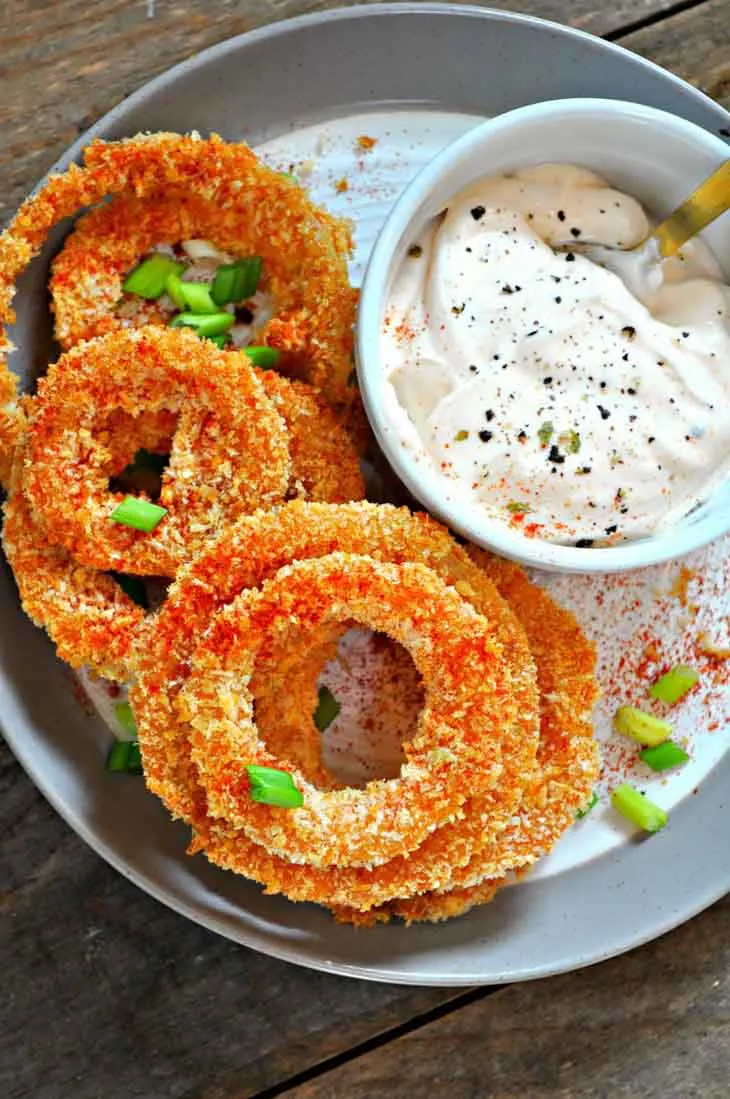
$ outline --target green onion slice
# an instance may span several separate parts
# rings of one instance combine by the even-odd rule
[[[141,262],[127,277],[122,284],[122,288],[125,292],[137,295],[146,299],[156,299],[162,296],[167,288],[166,284],[169,276],[184,270],[185,266],[166,255],[160,254],[155,254]]]
[[[669,738],[672,732],[672,727],[670,723],[632,706],[621,706],[614,715],[613,724],[616,731],[633,739],[643,745],[651,747],[661,743]]]
[[[577,819],[582,819],[589,814],[599,801],[598,794],[594,791],[591,798],[583,808],[577,810],[575,815]]]
[[[232,343],[232,339],[228,333],[223,333],[215,335],[203,337],[220,348],[228,346]]]
[[[663,828],[668,823],[668,813],[662,809],[634,788],[628,784],[624,783],[617,787],[613,792],[611,796],[612,805],[619,813],[636,826],[647,832],[654,833]]]
[[[263,261],[259,256],[238,259],[233,264],[225,264],[218,267],[212,284],[211,295],[214,302],[219,306],[240,302],[252,297],[257,291],[262,271]]]
[[[182,290],[182,281],[179,272],[172,272],[167,277],[165,281],[165,291],[175,304],[180,311],[186,309],[186,302]]]
[[[666,741],[658,745],[644,749],[639,754],[640,759],[656,772],[662,772],[686,763],[690,757],[686,751],[673,741]]]
[[[291,775],[285,771],[264,766],[248,765],[247,770],[251,785],[250,792],[252,800],[261,803],[283,808],[298,808],[304,804],[304,799],[301,791],[297,788]]]
[[[134,774],[142,774],[142,763],[139,745],[137,741],[118,741],[114,743],[107,757],[106,768],[108,772]]]
[[[699,680],[699,673],[693,668],[683,665],[676,665],[658,679],[652,686],[649,691],[650,696],[659,701],[670,704],[677,703]]]
[[[280,358],[280,353],[277,349],[266,346],[247,346],[242,349],[255,365],[263,369],[273,368]]]
[[[172,319],[169,326],[174,328],[187,327],[194,329],[199,337],[208,337],[222,334],[232,327],[235,322],[235,317],[232,313],[222,312],[211,314],[198,314],[190,312],[182,312]]]
[[[320,686],[318,694],[318,703],[313,717],[315,725],[323,733],[332,723],[336,718],[340,712],[341,708],[340,704],[329,689],[325,686]]]
[[[146,532],[152,532],[167,513],[166,509],[143,499],[127,495],[111,514],[110,519],[123,525]]]
[[[209,284],[179,281],[179,291],[184,303],[184,307],[196,315],[210,315],[220,313],[219,307],[212,298]]]
[[[136,739],[137,735],[137,728],[133,713],[130,704],[126,701],[115,704],[114,711],[117,720],[125,733],[132,739]]]

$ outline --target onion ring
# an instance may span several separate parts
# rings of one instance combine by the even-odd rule
[[[538,752],[538,769],[526,788],[524,798],[507,830],[493,843],[487,835],[482,851],[477,850],[467,864],[453,869],[448,889],[397,900],[365,915],[353,909],[339,909],[334,913],[339,921],[365,925],[386,921],[395,915],[409,924],[422,921],[437,922],[461,915],[478,905],[487,903],[511,880],[504,876],[514,869],[521,875],[538,859],[547,853],[572,824],[577,810],[588,801],[601,767],[590,714],[598,695],[595,677],[595,646],[588,641],[571,613],[557,604],[547,591],[531,583],[521,568],[470,546],[469,555],[482,568],[514,610],[524,628],[536,662],[541,701],[541,737]]]
[[[34,515],[21,489],[15,486],[11,477],[12,488],[4,507],[2,542],[7,559],[13,571],[24,611],[36,625],[46,629],[56,647],[59,657],[77,669],[86,665],[98,674],[119,682],[127,681],[131,673],[130,657],[135,644],[146,632],[148,621],[145,611],[124,593],[121,587],[106,573],[77,564],[65,549],[52,545]]]
[[[162,132],[115,142],[93,141],[84,152],[84,166],[71,165],[65,173],[52,176],[24,202],[0,238],[0,479],[7,484],[15,449],[22,437],[23,421],[17,402],[17,380],[6,364],[12,347],[3,327],[16,320],[11,304],[17,278],[40,250],[50,229],[85,206],[94,206],[110,195],[125,193],[142,198],[176,191],[180,197],[197,198],[214,206],[221,217],[240,219],[261,231],[261,254],[290,265],[287,292],[295,297],[284,314],[272,321],[269,343],[302,358],[307,379],[334,402],[349,402],[355,294],[349,285],[346,262],[352,246],[349,227],[313,205],[302,188],[284,176],[262,165],[244,143],[227,143],[215,134],[208,139]]]
[[[413,849],[437,826],[454,818],[471,793],[492,789],[502,772],[500,726],[513,710],[508,667],[490,624],[431,571],[420,565],[386,565],[369,558],[337,553],[287,566],[256,591],[245,592],[217,614],[195,654],[190,675],[178,698],[182,716],[191,726],[192,755],[207,794],[210,814],[242,828],[262,846],[295,862],[318,866],[371,866]],[[251,799],[248,775],[241,770],[246,763],[280,767],[258,736],[247,684],[259,653],[293,629],[308,632],[323,623],[354,621],[394,638],[406,648],[423,678],[426,698],[415,737],[405,745],[406,761],[397,780],[372,780],[363,790],[350,787],[322,794],[295,771],[295,782],[304,795],[304,806],[284,815]]]
[[[291,477],[286,430],[245,355],[222,351],[191,333],[148,327],[83,343],[63,355],[40,382],[27,423],[23,478],[24,491],[51,538],[64,546],[80,564],[140,575],[174,576],[178,567],[219,525],[253,509],[283,500]],[[179,415],[169,464],[162,477],[160,504],[168,513],[152,532],[140,532],[110,521],[110,516],[124,496],[109,490],[109,477],[114,473],[108,449],[94,431],[100,415],[108,416],[114,409],[135,417],[164,410]]]
[[[332,508],[296,502],[271,515],[258,515],[242,520],[181,575],[159,617],[154,639],[138,660],[139,683],[131,691],[138,722],[148,785],[163,798],[169,809],[192,825],[196,835],[193,849],[205,849],[210,860],[265,883],[270,891],[280,891],[295,899],[370,907],[409,889],[425,890],[443,881],[451,862],[469,859],[471,837],[460,835],[456,825],[436,829],[409,858],[396,858],[375,871],[302,868],[268,854],[238,830],[232,830],[208,817],[205,796],[191,760],[187,733],[172,705],[176,688],[184,680],[191,650],[200,632],[217,608],[231,601],[241,589],[258,585],[288,560],[321,555],[333,548],[367,550],[383,560],[402,561],[415,557],[435,569],[445,582],[456,584],[473,603],[499,625],[499,636],[519,674],[513,686],[521,717],[513,727],[505,721],[503,731],[506,747],[500,797],[474,799],[483,826],[496,831],[505,826],[520,795],[520,783],[529,775],[536,744],[536,701],[533,664],[524,639],[513,617],[488,580],[440,525],[426,517],[388,506],[361,504]],[[292,706],[293,717],[301,722],[301,711]],[[275,682],[292,684],[288,675]]]
[[[342,503],[365,498],[365,489],[358,454],[350,435],[337,415],[312,387],[304,383],[283,377],[270,371],[256,371],[265,392],[284,422],[289,432],[289,448],[291,460],[291,478],[288,497],[335,503]]]
[[[207,139],[160,133],[115,143],[92,142],[83,155],[87,169],[127,181],[117,186],[107,185],[107,193],[131,192],[84,215],[56,259],[51,278],[59,339],[64,347],[123,326],[110,309],[121,296],[123,276],[156,244],[201,236],[234,255],[261,254],[269,288],[277,304],[277,315],[272,322],[273,341],[263,331],[262,340],[306,360],[303,377],[336,401],[348,400],[355,294],[348,282],[347,260],[353,246],[348,225],[315,206],[297,183],[261,163],[245,143],[224,143],[216,134]],[[78,305],[71,299],[77,288]]]

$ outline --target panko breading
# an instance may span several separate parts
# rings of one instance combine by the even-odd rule
[[[75,668],[87,666],[97,673],[119,682],[126,682],[131,675],[130,656],[135,641],[145,629],[147,617],[144,610],[130,599],[112,577],[103,572],[79,565],[66,550],[49,542],[44,531],[35,518],[21,489],[13,487],[5,504],[2,537],[4,551],[14,574],[24,611],[39,626],[46,629],[56,647],[59,657]]]
[[[4,536],[6,554],[16,577],[24,609],[55,640],[60,655],[74,667],[84,666],[122,683],[133,675],[128,660],[134,642],[152,622],[106,572],[83,564],[52,536],[31,506],[20,481],[24,452],[17,451],[17,472],[6,508]],[[252,375],[261,382],[263,400],[268,395],[276,415],[276,431],[284,427],[287,461],[278,486],[280,501],[287,493],[337,501],[364,494],[356,452],[331,409],[307,385],[256,370],[245,357],[215,351],[216,361],[225,356],[225,381],[239,385]],[[180,418],[177,407],[151,407],[148,401],[141,415],[122,409],[104,409],[94,427],[94,439],[102,458],[104,493],[110,476],[120,474],[139,450],[170,454]],[[74,374],[72,390],[84,394],[76,410],[79,417],[99,373],[101,356],[113,358],[112,371],[123,369],[119,334],[90,343],[70,356],[74,371],[82,358],[90,369],[89,389],[85,386],[83,370]],[[159,351],[165,348],[196,370],[202,363],[205,389],[213,389],[209,368],[211,348],[189,334],[150,330],[152,342]],[[56,473],[43,465],[47,447],[40,441],[41,457],[32,467],[39,486],[62,511],[71,506],[72,493],[53,495],[59,484]],[[160,555],[149,570],[155,576],[172,578],[178,564]],[[259,450],[247,467],[253,483],[246,486],[247,493],[259,491],[258,462],[264,460]],[[83,497],[91,437],[87,434],[78,490]],[[150,346],[140,333],[120,336],[123,347]],[[188,560],[204,531],[198,531],[191,544],[180,543],[181,560]],[[123,530],[103,515],[95,521],[105,532]],[[33,430],[37,398],[24,399]],[[259,495],[246,495],[246,504],[259,503]],[[141,571],[142,561],[136,558],[133,569],[117,571]],[[240,359],[243,374],[229,372]],[[168,385],[163,384],[165,405],[170,405]],[[138,534],[137,539],[147,549],[151,544]],[[132,392],[124,383],[118,391]]]
[[[514,702],[508,664],[491,624],[430,570],[419,564],[389,565],[364,556],[336,553],[287,565],[259,589],[244,592],[213,619],[193,657],[190,674],[177,700],[181,716],[190,726],[192,757],[205,790],[210,814],[241,828],[268,850],[305,865],[372,866],[414,849],[433,829],[455,817],[470,794],[491,790],[502,772],[501,724],[514,718]],[[283,814],[251,799],[245,764],[279,767],[258,736],[247,682],[259,656],[273,643],[342,620],[353,621],[387,635],[406,647],[423,679],[426,698],[415,736],[404,746],[406,761],[397,780],[373,780],[363,789],[350,788],[321,792],[296,771],[292,777],[304,796],[304,806]]]
[[[174,576],[176,571],[213,532],[240,515],[285,499],[292,470],[286,429],[245,354],[222,351],[190,332],[149,328],[117,333],[81,344],[65,353],[41,381],[29,409],[23,465],[23,489],[51,538],[65,547],[80,564],[140,575]],[[168,465],[163,474],[159,503],[168,512],[153,531],[143,532],[109,521],[124,494],[110,490],[109,478],[119,471],[95,426],[115,410],[136,417],[164,410],[178,416]]]
[[[246,145],[174,135],[160,135],[118,143],[94,142],[83,155],[89,169],[118,170],[127,177],[127,185],[109,189],[118,197],[83,216],[54,261],[50,285],[58,338],[63,347],[122,327],[125,322],[115,313],[126,274],[157,245],[202,237],[233,256],[259,255],[263,258],[264,286],[274,303],[275,315],[261,333],[261,340],[283,351],[283,364],[322,391],[330,402],[348,401],[350,394],[351,348],[356,294],[349,285],[347,261],[352,249],[349,225],[315,206],[297,182],[263,165]],[[145,309],[146,322],[165,323],[153,305]],[[143,152],[139,171],[129,160]],[[163,168],[157,157],[161,154],[172,162]]]
[[[291,477],[288,496],[307,500],[340,503],[362,499],[366,494],[357,451],[349,432],[343,425],[339,417],[311,386],[279,375],[270,371],[256,371],[266,394],[283,420],[288,432],[291,463]]]
[[[170,809],[194,826],[197,844],[214,861],[264,882],[271,891],[280,890],[297,899],[371,907],[404,891],[432,889],[447,878],[451,864],[466,862],[485,828],[496,835],[508,823],[534,761],[537,731],[537,703],[534,667],[522,631],[490,582],[441,526],[426,517],[388,506],[359,504],[336,508],[294,503],[271,515],[260,515],[241,521],[192,566],[173,589],[160,617],[153,645],[140,654],[140,682],[131,695],[137,708],[148,783],[161,795]],[[333,548],[356,550],[364,548],[381,560],[422,560],[494,622],[513,668],[513,688],[519,713],[512,725],[503,720],[503,770],[498,791],[470,799],[464,810],[474,829],[463,829],[463,821],[434,830],[414,853],[370,870],[299,867],[265,854],[239,830],[227,829],[198,810],[206,800],[196,795],[197,776],[191,762],[187,733],[170,704],[181,681],[176,670],[185,665],[200,630],[217,608],[234,598],[238,591],[258,584],[288,560],[320,555]],[[261,676],[263,696],[281,699],[292,698],[287,720],[292,729],[312,729],[313,692],[307,703],[302,674],[274,671]],[[146,694],[154,699],[154,706],[143,705]],[[312,689],[318,665],[312,664]]]
[[[470,546],[469,555],[481,567],[513,609],[524,628],[536,662],[540,694],[541,728],[537,771],[526,784],[522,803],[504,832],[494,840],[487,830],[482,845],[465,865],[455,866],[444,889],[396,900],[365,915],[357,910],[337,909],[337,920],[364,925],[399,917],[408,923],[421,921],[438,922],[465,913],[477,905],[488,903],[509,880],[503,876],[514,870],[522,873],[549,851],[574,820],[575,814],[588,800],[599,773],[600,759],[593,733],[592,710],[596,700],[595,647],[587,639],[570,612],[560,607],[545,590],[531,583],[520,567]]]
[[[216,209],[220,221],[240,221],[251,230],[256,226],[262,256],[276,255],[278,263],[286,264],[291,280],[282,290],[286,310],[270,322],[266,340],[301,363],[301,374],[332,402],[347,403],[351,397],[350,377],[355,294],[348,282],[347,261],[352,245],[348,225],[314,206],[303,190],[290,179],[263,166],[245,143],[227,143],[215,134],[206,139],[163,132],[114,142],[94,141],[85,149],[83,166],[71,165],[64,173],[51,176],[22,206],[0,237],[0,328],[15,322],[12,300],[17,278],[43,246],[50,228],[86,207],[97,205],[109,195],[126,195],[129,199],[174,194],[193,205],[196,198]],[[0,479],[7,484],[15,449],[22,437],[22,416],[16,402],[17,381],[6,361],[13,347],[4,332],[0,330]],[[93,289],[93,260],[89,258],[91,278],[79,279],[80,314],[64,328],[64,340],[98,333],[83,326],[88,322],[88,291]],[[84,245],[83,228],[79,247]]]

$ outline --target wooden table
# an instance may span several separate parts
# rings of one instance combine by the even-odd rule
[[[195,926],[153,901],[106,865],[55,815],[4,747],[0,747],[0,956],[3,991],[0,1006],[0,1098],[9,1099],[244,1099],[248,1097],[409,1097],[441,1084],[454,1099],[622,1099],[729,1099],[730,1085],[730,898],[659,941],[613,961],[565,977],[493,990],[424,990],[361,983],[298,969],[254,954]],[[208,45],[266,22],[323,6],[309,0],[5,0],[0,6],[0,217],[5,218],[64,148],[98,116],[159,71]],[[730,106],[730,38],[727,0],[513,0],[500,6],[561,20],[619,42],[665,66]]]

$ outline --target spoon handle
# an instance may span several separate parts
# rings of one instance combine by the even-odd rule
[[[650,236],[658,240],[660,255],[664,258],[674,255],[685,242],[698,233],[730,207],[730,160],[727,160],[700,185],[672,214],[653,230]]]

